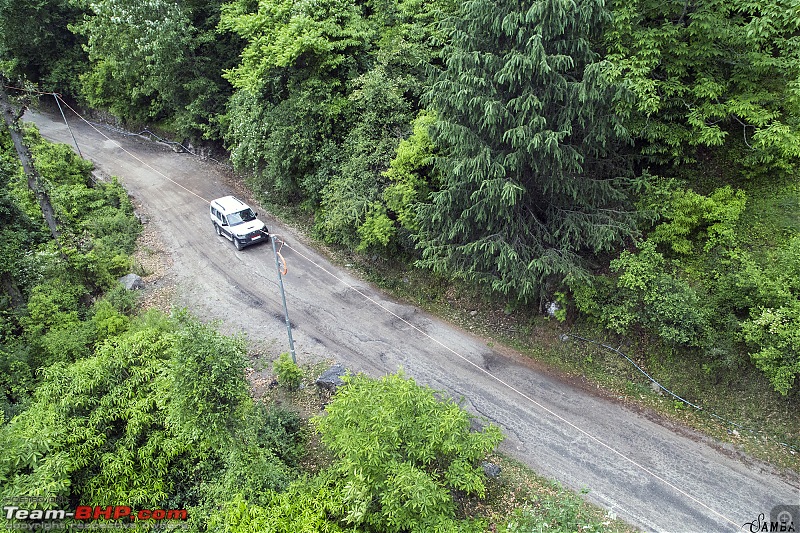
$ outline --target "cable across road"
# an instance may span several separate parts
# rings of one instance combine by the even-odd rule
[[[651,469],[623,453],[596,436],[555,412],[523,391],[484,368],[406,319],[394,312],[382,303],[346,281],[338,275],[296,248],[283,241],[282,245],[291,250],[299,257],[356,293],[367,301],[408,326],[433,343],[508,390],[513,392],[542,411],[584,436],[599,447],[606,450],[615,456],[673,490],[725,522],[739,529],[741,525],[708,505],[674,483],[668,480]],[[210,200],[174,180],[123,147],[117,146],[127,155],[167,181],[206,203]],[[38,94],[50,94],[62,103],[82,121],[107,140],[115,142],[96,126],[70,106],[56,93],[43,93]]]

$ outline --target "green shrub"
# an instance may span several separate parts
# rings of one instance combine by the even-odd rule
[[[132,315],[136,309],[138,294],[134,291],[128,290],[122,285],[118,283],[104,294],[103,299],[109,302],[114,309],[120,313],[126,315]]]
[[[18,344],[14,346],[5,346],[0,343],[0,426],[17,414],[33,392],[35,384],[34,371],[29,362],[30,357],[26,348]]]
[[[94,356],[69,364],[56,364],[48,367],[31,405],[0,430],[0,446],[4,451],[0,464],[0,478],[8,480],[0,489],[0,497],[34,494],[47,498],[77,496],[88,505],[108,501],[126,501],[133,505],[157,505],[169,492],[170,460],[185,451],[187,444],[178,440],[165,428],[161,408],[169,376],[164,356],[170,339],[156,331],[149,330],[126,335],[104,344]]]
[[[717,244],[729,245],[733,243],[735,226],[746,205],[746,194],[740,190],[735,191],[729,186],[716,189],[710,196],[703,196],[689,189],[676,188],[668,197],[665,204],[656,207],[664,222],[658,224],[648,236],[648,240],[658,244],[665,244],[676,254],[692,254],[695,242],[705,241],[704,250],[708,251]]]
[[[382,174],[391,181],[382,194],[383,203],[376,201],[368,211],[363,223],[358,229],[358,234],[361,240],[358,249],[363,250],[373,247],[386,247],[395,238],[399,229],[409,234],[418,230],[417,208],[420,203],[427,200],[431,189],[429,181],[432,172],[434,148],[428,133],[429,128],[435,121],[435,114],[423,110],[412,123],[413,132],[408,138],[401,141],[397,147],[395,157],[391,160],[388,170]]]
[[[580,498],[573,496],[568,498],[555,498],[545,497],[537,499],[526,508],[516,509],[510,519],[497,530],[502,533],[571,533],[575,532],[600,533],[606,529],[604,524],[596,518],[588,515],[586,511],[587,506]]]
[[[750,320],[743,323],[742,327],[744,339],[758,349],[749,354],[755,365],[767,375],[775,390],[785,396],[793,386],[800,371],[800,301],[795,299],[776,309],[766,308],[754,309]]]
[[[304,443],[306,439],[302,418],[295,412],[278,406],[267,406],[262,403],[258,403],[254,412],[258,418],[257,431],[257,441],[259,445],[268,449],[273,453],[284,463],[290,466],[297,466],[305,451]]]
[[[177,316],[178,331],[174,335],[169,365],[174,375],[171,392],[173,399],[170,405],[170,421],[182,432],[185,439],[211,446],[222,446],[231,438],[233,429],[239,426],[241,414],[237,409],[250,395],[245,373],[245,362],[246,346],[243,337],[226,337],[181,311]]]
[[[77,321],[73,323],[65,323],[51,329],[41,337],[39,343],[43,351],[43,360],[37,362],[41,368],[56,362],[70,363],[91,355],[93,346],[97,338],[96,324],[91,321]]]
[[[331,503],[334,499],[331,488],[321,476],[308,480],[301,480],[292,484],[287,491],[280,493],[268,493],[269,501],[263,506],[254,505],[241,496],[237,496],[226,502],[222,510],[211,517],[209,529],[226,533],[291,533],[304,532],[313,533],[358,533],[359,529],[343,528],[329,519]]]
[[[395,223],[389,218],[385,206],[378,202],[374,202],[367,211],[363,223],[359,226],[357,231],[360,241],[357,247],[357,251],[366,251],[372,247],[386,247],[394,236],[396,232]]]
[[[216,508],[221,500],[227,500],[233,494],[238,494],[253,505],[268,505],[272,498],[272,493],[286,490],[295,475],[293,471],[304,454],[306,434],[299,416],[294,412],[277,407],[271,407],[259,402],[246,402],[243,406],[244,415],[232,441],[220,450],[224,461],[212,472],[215,486],[208,491],[206,497]]]
[[[249,501],[259,504],[267,503],[272,491],[280,492],[286,490],[294,476],[288,467],[283,463],[267,448],[256,445],[252,442],[246,442],[242,444],[233,444],[229,447],[221,448],[226,452],[222,469],[215,473],[215,482],[219,483],[219,497],[228,498],[232,494],[240,494]]]
[[[50,279],[32,289],[27,305],[27,315],[23,320],[23,324],[27,332],[31,335],[41,335],[51,328],[61,325],[72,324],[78,320],[79,299],[86,294],[86,289],[80,285],[72,284],[60,279]]]
[[[292,443],[296,437],[288,434],[294,423],[286,417],[263,419],[259,416],[243,416],[253,408],[244,376],[244,354],[240,339],[229,339],[188,317],[168,318],[151,312],[140,319],[132,320],[127,331],[106,339],[91,356],[72,363],[56,363],[43,370],[43,379],[27,409],[0,428],[0,447],[4,452],[0,460],[0,499],[33,494],[45,497],[62,497],[97,505],[110,501],[124,501],[137,506],[161,506],[170,496],[175,485],[187,499],[192,494],[196,501],[174,502],[181,507],[196,502],[202,484],[220,479],[227,493],[244,489],[253,494],[287,486],[290,478],[288,468],[277,458],[273,448],[287,449],[293,445],[278,442],[285,435]],[[273,430],[272,439],[259,435]],[[96,316],[109,310],[102,304]]]
[[[282,353],[277,360],[273,363],[273,367],[277,375],[278,383],[290,390],[294,390],[299,387],[303,374],[302,369],[293,361],[288,353]]]
[[[119,312],[110,301],[106,299],[101,299],[92,306],[92,317],[91,319],[96,331],[98,342],[110,337],[116,336],[127,330],[129,325],[130,319],[125,315]]]
[[[594,285],[586,287],[573,282],[573,294],[579,310],[597,318],[604,326],[618,333],[627,333],[634,327],[644,328],[670,344],[699,347],[707,346],[711,338],[710,312],[701,294],[689,283],[671,272],[670,263],[656,249],[655,242],[644,241],[639,244],[638,254],[624,251],[617,260],[611,261],[611,271],[619,273],[617,278],[610,282],[599,279]]]
[[[484,474],[478,463],[503,439],[499,429],[491,424],[476,432],[471,430],[472,417],[452,400],[440,400],[432,389],[420,386],[400,373],[375,380],[362,376],[350,377],[346,386],[339,388],[325,415],[312,419],[323,440],[338,460],[331,469],[337,489],[333,513],[346,523],[384,532],[447,530],[446,525],[454,520],[454,504],[451,493],[455,491],[481,496],[485,493]]]
[[[95,339],[94,325],[81,321],[85,310],[79,301],[86,295],[86,290],[82,285],[72,283],[62,278],[52,278],[33,288],[27,303],[27,312],[20,320],[23,330],[23,336],[26,343],[31,347],[32,363],[36,369],[57,362],[72,362],[88,355]]]

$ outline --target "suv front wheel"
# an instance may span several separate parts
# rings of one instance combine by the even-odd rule
[[[244,247],[239,239],[235,237],[233,237],[233,240],[235,248],[239,251],[241,251]]]

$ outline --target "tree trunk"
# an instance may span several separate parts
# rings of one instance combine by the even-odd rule
[[[47,192],[44,188],[40,177],[33,164],[31,155],[24,143],[23,134],[19,124],[19,120],[24,112],[24,105],[18,112],[10,102],[5,87],[5,79],[0,77],[0,106],[5,124],[8,129],[22,166],[27,178],[28,187],[34,192],[39,204],[45,220],[53,238],[57,243],[60,234],[54,210]]]

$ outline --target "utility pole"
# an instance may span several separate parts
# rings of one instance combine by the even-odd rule
[[[274,234],[270,234],[277,269],[279,286],[282,298],[286,324],[292,361],[296,364],[296,357],[288,311],[282,277],[285,271],[282,267],[281,260],[277,251],[275,243],[276,238]]]

